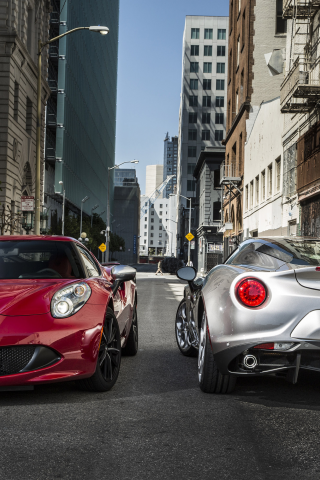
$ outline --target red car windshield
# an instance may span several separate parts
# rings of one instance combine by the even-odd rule
[[[60,279],[85,278],[82,266],[80,261],[71,242],[63,242],[32,240],[25,240],[21,241],[0,241],[0,279]]]

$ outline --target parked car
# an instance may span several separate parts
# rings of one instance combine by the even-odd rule
[[[42,383],[76,380],[81,388],[93,391],[108,391],[118,379],[121,361],[121,353],[136,355],[138,348],[137,295],[134,281],[136,270],[128,266],[118,265],[104,269],[92,254],[79,242],[73,238],[54,236],[0,236],[0,388],[6,386],[31,386]]]
[[[320,372],[320,240],[316,238],[290,237],[275,237],[273,238],[251,238],[241,244],[223,264],[215,267],[203,278],[196,279],[196,270],[188,266],[177,271],[178,278],[188,281],[184,296],[178,308],[175,325],[177,344],[182,354],[187,356],[198,355],[198,374],[199,386],[204,392],[227,393],[233,391],[238,376],[254,377],[258,375],[279,375],[296,384],[300,368]]]

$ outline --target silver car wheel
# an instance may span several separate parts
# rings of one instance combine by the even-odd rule
[[[198,378],[200,383],[202,379],[203,378],[204,364],[205,358],[206,338],[206,317],[204,312],[203,314],[200,332],[199,352],[198,353]]]
[[[186,312],[186,304],[184,301],[180,307],[177,313],[176,322],[176,335],[179,346],[181,350],[185,350],[189,348],[190,347],[189,334],[187,319]]]

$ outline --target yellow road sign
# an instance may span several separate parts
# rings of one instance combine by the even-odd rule
[[[186,237],[190,243],[191,240],[193,240],[194,236],[190,231],[186,236]]]
[[[98,248],[103,252],[106,250],[106,246],[103,242]]]

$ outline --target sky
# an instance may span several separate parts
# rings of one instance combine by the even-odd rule
[[[141,193],[145,193],[145,176],[146,166],[163,162],[164,139],[167,131],[172,136],[178,135],[180,98],[182,67],[182,43],[185,15],[227,16],[229,1],[225,0],[120,0],[119,47],[116,144],[116,164],[135,159],[139,160],[139,164],[135,166],[141,189]]]

